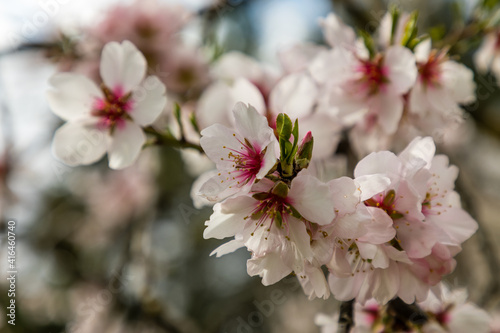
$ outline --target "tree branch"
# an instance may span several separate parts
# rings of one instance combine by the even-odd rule
[[[349,333],[354,325],[354,318],[353,314],[354,300],[349,300],[351,301],[342,302],[340,306],[340,310],[338,324],[338,328],[337,332],[340,333]]]

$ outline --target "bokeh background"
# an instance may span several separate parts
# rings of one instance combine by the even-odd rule
[[[133,1],[74,0],[55,1],[0,1],[0,229],[0,332],[70,333],[123,332],[319,332],[313,321],[318,312],[333,313],[339,304],[333,299],[308,301],[294,276],[265,288],[258,277],[249,277],[246,272],[247,251],[241,250],[221,258],[209,257],[210,252],[223,242],[203,239],[204,221],[210,216],[211,208],[195,209],[190,196],[191,186],[198,174],[208,168],[201,162],[189,162],[198,157],[167,147],[148,148],[134,166],[122,171],[110,171],[105,160],[90,166],[69,168],[53,158],[50,148],[53,133],[62,122],[50,112],[45,96],[48,78],[58,70],[72,68],[78,60],[72,47],[84,33],[94,30],[116,4],[129,4]],[[373,31],[387,9],[388,1],[355,0],[232,0],[221,2],[206,0],[162,1],[183,6],[194,16],[180,33],[185,46],[217,45],[215,52],[239,50],[273,66],[278,64],[277,51],[300,41],[324,43],[317,19],[334,11],[352,26]],[[459,147],[440,147],[461,170],[457,185],[467,208],[478,220],[481,230],[466,244],[458,259],[457,271],[446,279],[450,287],[468,287],[471,300],[491,311],[499,308],[500,282],[500,138],[500,94],[492,76],[476,74],[478,102],[468,107],[462,142]],[[420,10],[420,31],[433,27],[447,32],[458,22],[466,22],[474,1],[396,1],[403,10]],[[6,224],[11,219],[17,221],[17,255],[16,326],[6,324],[5,309],[8,305]],[[462,54],[461,60],[472,69],[472,50]],[[48,19],[40,22],[40,11],[49,12]],[[35,29],[28,29],[25,25],[36,22]],[[119,24],[130,24],[124,16]]]

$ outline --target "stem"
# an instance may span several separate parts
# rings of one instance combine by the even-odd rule
[[[399,298],[395,298],[388,303],[388,307],[387,312],[392,315],[397,319],[404,323],[410,323],[414,325],[421,326],[428,321],[428,316],[416,303],[408,304]]]
[[[159,145],[163,145],[172,147],[177,148],[192,148],[197,150],[201,153],[204,153],[203,149],[200,145],[189,142],[183,138],[179,140],[172,136],[171,134],[158,132],[154,127],[143,128],[145,132],[154,136],[156,140],[153,144]]]
[[[337,332],[340,333],[349,333],[354,325],[354,319],[353,312],[354,300],[349,300],[351,301],[342,302],[340,306],[340,310],[338,324],[338,328]]]

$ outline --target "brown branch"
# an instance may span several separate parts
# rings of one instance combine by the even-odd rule
[[[338,328],[337,332],[340,333],[349,333],[354,325],[354,316],[353,314],[354,300],[349,300],[351,301],[342,302],[340,306],[340,310],[338,324]]]

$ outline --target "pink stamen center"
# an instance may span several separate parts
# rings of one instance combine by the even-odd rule
[[[235,171],[229,172],[228,180],[231,178],[236,181],[239,186],[243,186],[249,182],[253,181],[260,170],[264,162],[265,149],[261,150],[257,145],[252,145],[246,138],[243,143],[241,140],[237,139],[241,146],[239,149],[230,148],[224,145],[223,148],[229,150],[229,152],[226,159],[222,158],[220,159],[232,162]]]
[[[102,84],[101,88],[105,97],[96,99],[93,106],[92,115],[100,118],[99,126],[112,131],[118,126],[120,128],[125,125],[125,120],[130,119],[128,113],[132,107],[131,93],[125,94],[124,95],[122,87],[117,87],[112,91]]]
[[[423,84],[429,86],[434,87],[440,85],[441,77],[441,71],[440,67],[441,63],[447,59],[446,52],[436,52],[434,49],[430,54],[427,63],[418,63],[419,78]]]
[[[377,57],[372,60],[360,60],[360,64],[357,68],[357,71],[362,74],[361,78],[358,81],[362,88],[367,91],[369,95],[376,94],[379,90],[384,88],[387,83],[389,83],[388,75],[388,71],[387,67],[383,65],[381,57]]]
[[[277,195],[270,193],[268,197],[260,200],[256,208],[252,212],[250,216],[255,221],[256,229],[261,226],[265,225],[267,221],[270,221],[267,231],[269,232],[271,227],[276,220],[279,224],[278,227],[285,229],[288,235],[288,225],[287,216],[293,213],[287,201],[287,198],[283,198]]]

